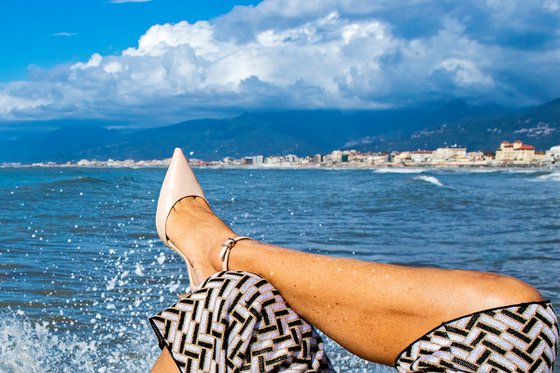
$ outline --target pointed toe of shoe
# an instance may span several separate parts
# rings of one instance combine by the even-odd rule
[[[186,158],[180,148],[176,148],[164,179],[159,196],[156,214],[156,226],[159,237],[167,245],[168,239],[165,228],[167,219],[172,208],[180,199],[191,196],[201,197],[205,199],[204,193]]]

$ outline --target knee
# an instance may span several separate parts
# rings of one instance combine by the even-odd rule
[[[537,289],[523,281],[513,277],[491,273],[475,273],[475,279],[472,283],[475,288],[474,291],[477,296],[476,298],[482,309],[485,309],[529,302],[542,301],[543,297]]]

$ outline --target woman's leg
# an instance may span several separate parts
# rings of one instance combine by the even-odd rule
[[[277,288],[292,308],[304,318],[351,352],[367,360],[392,365],[400,352],[416,339],[443,322],[470,313],[490,308],[525,302],[542,300],[541,294],[532,287],[514,278],[495,274],[458,270],[407,267],[311,254],[282,248],[256,241],[244,240],[238,242],[231,252],[229,269],[255,273],[265,278]],[[176,204],[167,222],[167,231],[170,238],[189,259],[200,282],[222,268],[218,255],[221,245],[228,237],[232,237],[236,234],[213,214],[203,199],[188,197]]]
[[[151,370],[151,373],[169,373],[180,372],[180,371],[176,364],[173,360],[168,350],[164,348],[161,353]]]

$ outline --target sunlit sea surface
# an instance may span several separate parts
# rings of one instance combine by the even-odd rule
[[[160,351],[147,320],[149,316],[172,304],[188,285],[187,272],[181,259],[158,240],[154,223],[157,196],[165,169],[11,168],[3,168],[0,175],[0,372],[148,372]],[[197,169],[197,174],[214,209],[239,233],[280,245],[311,252],[398,264],[486,270],[516,276],[534,285],[560,309],[560,171],[527,170],[457,170],[443,171],[414,169],[388,170],[314,170]],[[364,362],[328,340],[328,351],[335,366],[342,371],[392,371],[386,367]]]

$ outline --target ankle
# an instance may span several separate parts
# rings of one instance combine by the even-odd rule
[[[222,259],[220,255],[223,243],[230,239],[239,235],[230,230],[229,232],[227,231],[222,232],[216,235],[216,239],[212,241],[212,245],[209,251],[209,257],[212,265],[216,271],[223,271],[222,264]]]
[[[259,245],[258,241],[251,239],[243,239],[236,241],[229,251],[229,257],[227,261],[227,269],[237,271],[246,270],[245,263],[247,263],[247,260],[252,260],[252,258],[245,255],[247,250],[256,247],[253,245]],[[213,265],[217,267],[219,271],[223,271],[223,264],[221,255],[222,253],[222,246],[228,238],[234,238],[240,235],[235,234],[225,239],[220,245],[219,249],[213,252]]]

